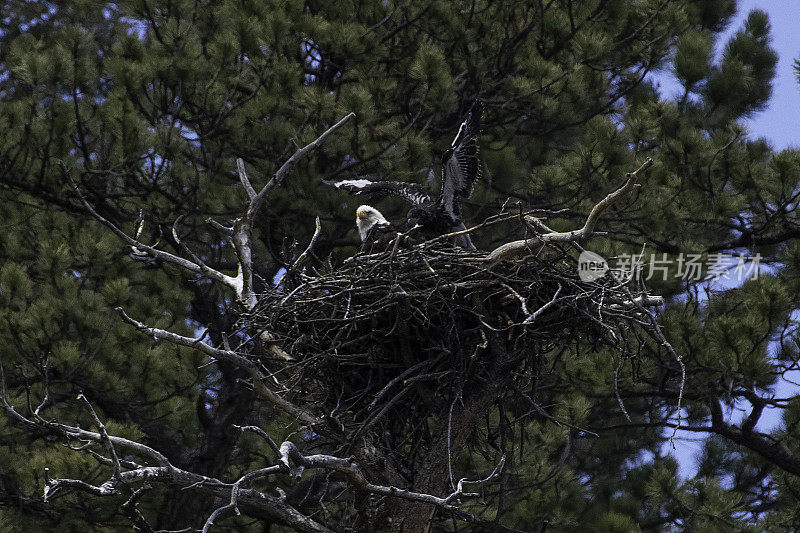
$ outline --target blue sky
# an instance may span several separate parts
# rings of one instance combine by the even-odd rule
[[[800,87],[793,68],[793,61],[800,56],[800,32],[796,29],[800,18],[800,0],[739,0],[737,14],[716,47],[717,55],[721,52],[728,38],[741,28],[748,13],[754,9],[760,9],[768,13],[771,26],[772,46],[780,55],[773,87],[773,94],[766,109],[757,113],[745,122],[750,138],[764,137],[777,149],[793,148],[800,149]],[[702,447],[704,436],[688,432],[678,432],[673,453],[678,459],[682,476],[691,477],[696,471],[696,458]],[[676,80],[667,71],[656,76],[664,96],[678,95],[682,92]],[[777,413],[766,411],[758,427],[763,430],[768,430],[780,423]],[[797,393],[796,387],[782,382],[776,389],[777,396],[782,397]],[[740,420],[749,409],[750,405],[742,405],[743,410],[730,413],[732,421]]]
[[[800,85],[797,81],[793,67],[794,60],[800,56],[800,32],[796,29],[800,18],[800,0],[739,0],[737,14],[717,44],[716,53],[720,54],[728,38],[742,28],[748,13],[754,9],[760,9],[768,13],[771,26],[772,46],[780,54],[773,86],[773,93],[767,108],[745,121],[750,137],[765,137],[776,149],[800,148]],[[676,80],[667,72],[656,75],[665,96],[681,94],[681,90]]]
[[[739,12],[732,26],[733,32],[740,28],[747,13],[753,9],[759,9],[768,12],[771,26],[772,44],[780,56],[773,88],[773,93],[767,109],[757,114],[747,121],[749,133],[753,136],[768,138],[773,146],[780,149],[789,147],[800,148],[800,85],[797,80],[792,66],[795,59],[800,57],[800,33],[797,26],[800,21],[800,0],[739,0]]]

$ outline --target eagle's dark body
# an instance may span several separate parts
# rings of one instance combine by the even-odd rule
[[[460,231],[466,228],[462,221],[457,217],[452,216],[445,207],[433,201],[417,206],[413,206],[408,213],[408,227],[420,226],[420,232],[426,241],[444,235]],[[475,248],[471,241],[468,234],[453,236],[452,241],[454,245],[467,249],[474,250]]]
[[[375,224],[367,233],[361,245],[360,252],[368,254],[380,252],[386,250],[392,246],[398,234],[397,228],[391,225],[381,224]]]
[[[439,197],[434,199],[419,185],[414,183],[385,181],[371,181],[366,179],[346,180],[334,183],[335,186],[356,194],[392,195],[401,197],[413,205],[408,213],[406,230],[418,226],[423,238],[430,239],[467,229],[461,219],[461,210],[460,203],[471,196],[474,184],[481,176],[480,163],[477,156],[481,124],[482,105],[476,104],[469,112],[450,148],[442,156],[442,185]],[[469,250],[476,249],[467,233],[451,237],[453,244]]]

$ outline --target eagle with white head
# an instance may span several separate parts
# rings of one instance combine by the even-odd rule
[[[367,205],[360,205],[356,212],[356,223],[362,242],[366,241],[371,231],[377,227],[377,229],[390,229],[391,225],[388,221],[378,210],[371,206]]]
[[[396,233],[395,229],[383,215],[378,210],[371,206],[367,205],[360,205],[356,211],[356,224],[362,243],[362,251],[370,252],[376,244],[382,246],[389,242],[394,237]]]
[[[467,229],[461,219],[460,203],[471,196],[475,182],[481,178],[481,166],[478,156],[483,106],[478,101],[468,113],[449,149],[442,156],[442,184],[438,198],[434,199],[418,184],[414,183],[390,181],[373,181],[365,179],[344,180],[331,184],[355,194],[391,195],[401,197],[413,205],[408,213],[408,227],[419,226],[422,234],[429,239],[442,235]],[[365,241],[365,232],[375,225],[389,225],[388,221],[375,209],[369,206],[358,207],[357,222],[362,241]],[[465,233],[452,238],[453,244],[466,249],[476,250],[469,235]],[[361,216],[363,208],[365,219]]]

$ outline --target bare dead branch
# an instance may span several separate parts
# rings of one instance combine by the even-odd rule
[[[229,236],[233,235],[234,228],[232,227],[226,226],[218,222],[209,216],[205,221],[214,228],[223,233]]]
[[[609,309],[614,310],[636,307],[657,307],[664,304],[664,298],[661,296],[643,294],[635,297],[631,300],[619,301],[621,302],[609,304]],[[614,300],[610,300],[609,303],[614,302]]]
[[[236,162],[237,164],[237,169],[239,178],[247,193],[250,201],[258,195],[252,186],[245,169],[244,162],[242,158],[237,158]]]
[[[315,225],[315,231],[307,247],[289,268],[286,269],[281,277],[276,284],[276,286],[280,286],[286,276],[295,271],[306,263],[321,233],[321,225],[320,218],[316,216]]]
[[[90,214],[97,220],[134,249],[155,259],[159,259],[176,265],[184,269],[204,276],[219,282],[236,290],[237,284],[236,278],[228,276],[206,266],[204,268],[196,263],[148,245],[130,236],[100,214],[93,208],[69,173],[69,169],[61,161],[62,170],[71,183],[81,202]]]
[[[202,531],[205,533],[209,532],[216,519],[224,515],[232,512],[237,515],[241,515],[238,504],[242,486],[259,478],[279,473],[282,470],[280,466],[276,465],[270,467],[264,468],[249,472],[236,481],[231,488],[231,495],[229,504],[218,508],[211,514],[205,523]]]
[[[119,507],[123,512],[131,521],[136,529],[148,533],[154,533],[152,528],[138,508],[138,502],[141,498],[152,487],[147,483],[145,483],[135,490],[133,492],[127,501],[126,501]]]
[[[465,485],[481,485],[495,479],[501,472],[505,464],[506,456],[503,455],[498,464],[490,474],[484,478],[476,480],[469,480],[466,478],[461,478],[458,482],[455,491],[446,497],[446,501],[452,501],[462,497],[480,497],[480,494],[476,493],[468,493],[464,492]]]
[[[21,414],[7,401],[4,368],[0,359],[0,400],[6,412],[15,421],[30,429],[40,429],[67,439],[75,439],[102,443],[104,438],[101,434],[56,422],[47,421],[43,419],[31,420]],[[137,442],[120,437],[108,436],[109,441],[115,446],[127,448],[144,457],[148,457],[160,465],[169,465],[167,458],[153,449]]]
[[[119,458],[103,423],[97,415],[93,407],[83,393],[79,393],[78,399],[83,401],[87,406],[93,417],[97,426],[102,439],[103,444],[106,446],[112,459],[113,465],[113,478],[119,480],[121,473],[121,467]]]
[[[620,198],[630,192],[636,185],[638,180],[653,163],[652,158],[648,158],[636,171],[627,174],[627,179],[624,185],[617,190],[609,194],[594,206],[587,218],[583,228],[566,232],[554,232],[537,235],[533,237],[504,244],[498,247],[487,256],[484,261],[488,263],[493,264],[521,253],[533,246],[545,243],[583,241],[593,234],[594,228],[603,212]]]
[[[557,290],[552,299],[544,304],[532,314],[528,316],[523,323],[525,324],[529,324],[533,322],[540,316],[549,308],[555,304],[558,301],[558,297],[563,287],[559,284]]]
[[[249,203],[243,214],[235,223],[232,237],[238,260],[239,268],[237,275],[237,293],[239,300],[247,310],[253,309],[257,303],[257,298],[253,290],[252,249],[251,244],[253,223],[263,204],[272,189],[282,183],[295,164],[304,156],[310,153],[322,144],[326,137],[335,131],[356,114],[350,113],[306,146],[297,150],[279,169],[262,189],[256,194],[246,173],[244,163],[241,159],[237,159],[237,167],[240,179],[244,186],[250,199]]]
[[[320,218],[316,216],[315,223],[315,231],[313,235],[311,240],[306,248],[296,260],[291,267],[291,270],[295,271],[303,265],[308,259],[311,253],[313,248],[317,241],[321,233],[321,227]]]
[[[431,504],[442,509],[457,513],[460,518],[479,523],[479,519],[460,510],[450,503],[460,498],[481,496],[476,493],[467,493],[463,491],[466,485],[478,485],[486,483],[497,477],[505,464],[504,455],[493,471],[485,478],[472,481],[462,478],[458,483],[455,491],[444,497],[439,497],[429,494],[412,491],[392,486],[377,485],[369,482],[360,466],[355,461],[329,455],[319,454],[304,456],[293,443],[287,441],[281,444],[281,462],[290,469],[292,464],[298,464],[308,469],[321,468],[333,470],[345,474],[351,483],[361,489],[375,494]]]
[[[321,145],[325,138],[334,132],[352,118],[355,117],[355,113],[350,113],[336,123],[309,144],[297,150],[278,170],[275,174],[256,196],[251,199],[250,204],[248,208],[246,216],[251,225],[261,207],[266,197],[273,188],[281,184],[288,174],[291,169],[295,166],[300,159],[314,150]]]
[[[81,480],[50,477],[49,469],[45,469],[45,480],[44,501],[48,502],[65,489],[80,490],[100,497],[121,495],[123,485],[149,481],[182,488],[197,488],[218,496],[230,498],[234,508],[244,504],[249,509],[256,509],[299,531],[314,533],[332,533],[330,530],[291,507],[283,498],[270,496],[253,490],[242,489],[242,485],[256,478],[280,472],[282,467],[278,465],[248,473],[233,485],[173,466],[157,451],[143,444],[114,436],[90,432],[77,427],[52,422],[28,420],[8,405],[5,395],[5,379],[0,361],[0,395],[6,411],[16,420],[28,427],[35,428],[71,440],[95,442],[125,447],[155,460],[161,466],[150,466],[121,471],[121,463],[117,462],[112,478],[100,485],[93,485]],[[145,489],[141,487],[128,502],[129,506],[134,505]],[[97,421],[96,414],[92,408],[93,415]]]
[[[255,369],[255,365],[248,359],[231,350],[227,350],[216,348],[202,341],[202,337],[196,338],[183,336],[161,329],[148,326],[132,318],[120,307],[116,307],[116,311],[120,314],[124,321],[132,325],[140,331],[155,339],[165,340],[175,344],[192,348],[221,361],[229,362],[237,366],[248,370]]]
[[[257,426],[247,425],[249,426],[242,426],[234,425],[234,427],[242,432],[250,432],[254,433],[258,435],[265,440],[276,455],[276,457],[280,457],[281,453],[280,449],[276,443],[264,430]]]
[[[194,338],[183,336],[161,329],[148,326],[128,316],[121,307],[115,308],[125,321],[144,333],[156,339],[165,340],[175,344],[195,349],[217,360],[228,362],[248,371],[253,381],[254,390],[263,398],[267,399],[286,412],[311,425],[321,425],[323,421],[304,410],[287,401],[269,388],[263,382],[263,377],[254,363],[249,359],[231,350],[215,348],[201,340],[202,338]]]
[[[172,231],[173,238],[176,242],[199,268],[202,275],[214,279],[215,274],[215,270],[209,267],[183,242],[178,233],[177,227],[185,216],[181,215],[173,222]],[[235,278],[231,278],[233,285],[228,285],[235,289],[238,285]]]

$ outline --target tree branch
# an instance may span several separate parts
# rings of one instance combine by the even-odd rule
[[[204,342],[199,338],[194,338],[183,336],[161,329],[148,326],[128,316],[120,306],[116,308],[124,320],[141,331],[156,339],[168,341],[178,345],[193,348],[217,360],[228,362],[247,371],[253,380],[254,389],[259,395],[268,400],[289,414],[296,417],[305,423],[314,426],[322,425],[323,421],[299,407],[289,402],[263,384],[263,377],[255,364],[247,358],[231,350],[215,348]]]
[[[281,184],[286,177],[288,173],[297,163],[301,158],[310,153],[322,144],[326,137],[334,132],[352,118],[356,115],[351,112],[323,133],[313,141],[307,145],[299,149],[281,166],[269,182],[261,189],[256,196],[251,199],[246,215],[249,222],[252,223],[266,197],[273,188]]]
[[[249,511],[258,511],[299,531],[311,533],[333,533],[329,529],[302,514],[287,503],[283,497],[275,497],[253,490],[241,489],[242,484],[267,475],[280,472],[282,467],[278,465],[248,473],[232,485],[218,480],[173,466],[162,454],[146,445],[119,437],[108,435],[102,422],[98,422],[103,429],[102,434],[87,431],[77,427],[38,419],[30,420],[16,411],[7,402],[5,391],[5,378],[0,360],[0,399],[6,411],[11,417],[29,428],[37,428],[47,433],[71,440],[105,443],[129,448],[156,461],[160,466],[147,466],[121,472],[122,463],[116,462],[112,478],[100,485],[95,485],[79,480],[62,478],[50,479],[49,469],[45,469],[45,480],[44,501],[49,502],[58,493],[66,489],[78,490],[98,496],[115,496],[123,494],[122,485],[151,481],[185,489],[195,487],[220,497],[230,498],[235,508],[242,504]],[[138,489],[125,505],[134,506],[143,489]],[[96,422],[99,420],[92,408]],[[129,515],[137,514],[129,509]]]
[[[320,218],[317,216],[315,220],[315,231],[307,247],[306,248],[292,265],[291,268],[292,271],[296,271],[300,267],[306,262],[321,233],[321,227]]]
[[[237,285],[236,278],[228,276],[205,265],[201,265],[183,258],[148,245],[130,236],[96,211],[85,197],[63,162],[59,162],[62,167],[62,171],[69,179],[81,202],[93,217],[133,248],[155,259],[159,259],[176,265],[184,269],[204,276],[219,282],[229,287],[236,289]],[[137,233],[141,232],[141,221]]]
[[[320,454],[305,456],[301,454],[294,443],[287,441],[281,444],[281,461],[286,467],[290,467],[294,463],[309,469],[316,468],[325,468],[343,473],[353,485],[365,491],[385,496],[401,498],[408,500],[431,504],[448,511],[459,513],[463,515],[468,515],[450,503],[455,500],[462,497],[478,497],[478,493],[464,493],[464,486],[470,484],[480,484],[488,482],[498,476],[505,462],[504,455],[495,469],[485,478],[472,481],[463,478],[458,482],[456,490],[452,493],[445,497],[438,497],[431,494],[416,492],[392,486],[377,485],[369,482],[359,465],[354,460]]]
[[[583,228],[566,232],[553,232],[541,234],[531,238],[510,242],[502,245],[493,250],[483,261],[491,264],[495,264],[501,261],[522,253],[531,247],[539,244],[553,242],[571,242],[584,240],[591,236],[598,221],[603,212],[620,198],[630,192],[636,185],[638,180],[653,163],[653,159],[649,158],[635,171],[627,174],[627,180],[623,186],[608,195],[594,206],[587,218]]]
[[[710,398],[709,404],[711,411],[712,431],[757,453],[782,469],[800,477],[800,462],[785,445],[777,442],[771,443],[764,439],[763,434],[752,429],[745,431],[744,427],[748,426],[747,420],[742,430],[725,422],[719,400]]]
[[[120,479],[121,473],[121,467],[119,458],[103,423],[98,416],[91,404],[83,393],[79,393],[78,399],[84,401],[91,413],[99,430],[103,443],[107,447],[112,459],[113,465],[113,479],[117,480]]]
[[[239,178],[247,193],[250,200],[254,199],[257,195],[247,175],[243,159],[238,157],[236,161],[237,165],[237,170]]]
[[[252,250],[251,244],[253,223],[263,204],[272,189],[282,183],[290,171],[299,160],[320,146],[327,136],[331,134],[353,117],[355,113],[350,113],[331,127],[309,144],[297,150],[279,169],[264,187],[256,194],[246,173],[244,163],[241,158],[237,159],[237,168],[240,179],[250,199],[249,203],[244,213],[235,223],[232,237],[239,264],[239,270],[237,276],[237,293],[239,300],[247,310],[253,309],[257,303],[257,298],[253,290]]]

